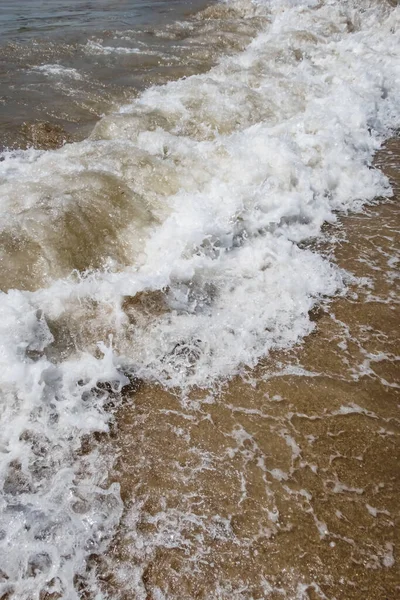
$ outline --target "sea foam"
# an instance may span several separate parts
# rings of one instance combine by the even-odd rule
[[[76,584],[80,577],[91,592],[97,590],[95,575],[87,565],[88,556],[104,551],[120,519],[122,507],[117,484],[107,487],[107,469],[113,462],[97,450],[85,451],[82,442],[94,432],[107,432],[111,418],[106,405],[134,377],[176,388],[205,387],[254,365],[272,349],[291,346],[313,330],[309,312],[322,299],[344,291],[343,272],[306,243],[320,235],[323,224],[334,222],[341,213],[360,209],[364,203],[391,193],[387,179],[371,165],[374,153],[399,124],[400,68],[399,11],[379,2],[355,0],[350,2],[279,0],[226,2],[242,18],[264,18],[264,28],[243,52],[223,59],[209,72],[148,89],[136,100],[101,120],[88,140],[48,152],[32,150],[3,154],[0,169],[4,279],[0,303],[1,418],[0,501],[0,594],[13,591],[19,599],[38,598],[41,590],[56,591],[67,600],[80,597]]]

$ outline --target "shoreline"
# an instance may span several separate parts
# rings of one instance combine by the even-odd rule
[[[394,597],[399,590],[396,576],[398,511],[396,476],[400,454],[397,399],[400,383],[397,357],[400,353],[396,331],[400,316],[399,305],[391,302],[396,282],[387,273],[386,262],[399,245],[400,140],[392,138],[376,156],[376,162],[392,180],[396,195],[392,200],[369,206],[364,212],[343,217],[335,228],[346,237],[335,253],[337,263],[365,282],[374,280],[374,288],[350,282],[347,294],[317,309],[315,330],[298,346],[265,359],[243,379],[235,377],[221,393],[195,391],[186,398],[143,384],[118,410],[116,436],[111,446],[120,455],[111,480],[120,482],[125,509],[118,534],[109,552],[118,568],[111,578],[111,588],[124,590],[126,573],[142,571],[137,593],[145,593],[148,600],[158,597],[155,590],[169,598],[256,598],[267,597],[342,598],[360,600],[370,597]],[[198,566],[195,573],[187,567],[194,562]]]
[[[370,161],[397,115],[398,84],[389,8],[371,1],[371,12],[356,14],[329,1],[314,8],[273,4],[270,12],[241,1],[235,9],[219,4],[189,22],[142,34],[147,53],[142,52],[137,38],[115,33],[84,45],[85,60],[94,61],[123,89],[134,65],[144,64],[135,76],[147,90],[135,101],[102,119],[85,141],[50,152],[31,150],[1,157],[4,211],[0,357],[4,426],[0,439],[3,456],[0,472],[5,507],[0,514],[0,543],[6,560],[0,570],[0,594],[49,600],[108,597],[124,600],[232,600],[342,597],[363,600],[372,589],[375,595],[396,593],[396,507],[398,355],[398,205],[393,201],[375,204],[373,197],[388,191],[385,179]],[[99,97],[88,94],[87,70],[49,60],[39,66],[40,77],[69,82],[62,94],[79,89],[88,105]],[[375,159],[398,184],[399,140],[391,140]],[[139,382],[140,378],[190,390],[179,394]],[[262,354],[267,356],[241,378],[226,379],[244,364],[254,365]],[[178,74],[207,71],[221,55],[223,59],[207,74],[175,81]],[[217,390],[203,388],[220,377],[226,383]],[[175,83],[149,88],[146,82],[161,83],[171,77]],[[103,87],[118,105],[116,88]]]

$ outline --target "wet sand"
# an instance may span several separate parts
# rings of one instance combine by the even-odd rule
[[[395,599],[400,593],[400,583],[397,559],[399,504],[399,320],[398,287],[400,142],[392,139],[378,155],[375,162],[391,178],[397,197],[367,208],[363,213],[347,216],[326,232],[329,237],[343,238],[334,253],[330,244],[321,242],[324,252],[350,273],[347,294],[320,307],[314,314],[315,330],[297,348],[268,357],[257,369],[231,382],[217,393],[198,391],[185,398],[143,385],[118,412],[116,437],[111,444],[121,453],[112,479],[119,482],[126,509],[120,532],[110,551],[106,587],[120,598],[174,599],[264,598]]]

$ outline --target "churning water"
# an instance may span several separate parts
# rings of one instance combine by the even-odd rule
[[[147,52],[178,65],[191,55],[190,69],[202,71],[221,58],[206,72],[148,88],[135,98],[124,90],[123,103],[98,121],[88,138],[53,150],[3,150],[0,165],[1,238],[0,355],[1,422],[0,439],[0,596],[24,600],[83,597],[104,598],[94,557],[106,551],[124,513],[118,481],[109,484],[108,474],[117,456],[89,440],[109,430],[123,391],[142,381],[185,395],[192,389],[208,389],[254,366],[269,353],[292,347],[315,329],[314,310],[324,299],[345,293],[349,278],[316,244],[325,226],[376,198],[393,194],[387,177],[373,165],[373,156],[399,125],[400,70],[399,9],[375,0],[228,0],[183,21],[163,24],[150,33],[155,45],[144,47],[149,31],[125,29],[122,20],[107,42],[105,36],[79,41],[79,61],[61,61],[66,41],[52,41],[51,60],[36,60],[31,69],[42,77],[78,86],[91,74],[82,67],[82,56],[96,57],[97,71]],[[131,582],[130,598],[165,598],[158,587],[149,596],[140,584],[140,565],[137,585]],[[230,534],[227,521],[215,521],[214,537],[222,540]],[[233,597],[231,589],[214,586],[213,598]],[[3,16],[1,28],[10,36],[13,26]],[[236,442],[243,446],[247,434],[236,428]],[[278,518],[272,504],[268,519],[275,524]],[[285,434],[286,445],[297,451],[291,437]],[[286,478],[277,468],[272,475],[278,481]],[[276,592],[265,585],[263,598]],[[325,525],[315,520],[322,536]],[[133,62],[123,64],[125,74]]]

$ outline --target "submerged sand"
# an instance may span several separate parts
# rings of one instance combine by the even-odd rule
[[[200,392],[184,398],[144,385],[126,403],[118,415],[117,438],[111,443],[118,446],[120,456],[113,480],[120,482],[126,508],[124,519],[108,560],[113,573],[105,577],[108,589],[128,589],[123,598],[132,598],[132,581],[146,600],[162,598],[281,598],[394,599],[400,592],[400,583],[396,557],[398,545],[399,491],[399,314],[398,293],[399,209],[397,197],[368,207],[364,212],[343,218],[326,237],[343,239],[333,250],[327,241],[323,249],[338,265],[350,273],[348,293],[315,311],[315,330],[303,343],[290,351],[275,353],[245,377],[235,379],[217,394]],[[400,142],[392,139],[378,155],[375,163],[391,178],[395,191],[399,193]]]

